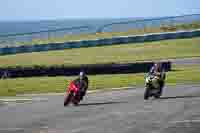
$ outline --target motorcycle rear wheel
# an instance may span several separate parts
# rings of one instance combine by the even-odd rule
[[[157,94],[153,96],[155,97],[153,98],[159,99],[161,97],[159,96],[161,95]]]
[[[81,98],[80,100],[81,97],[80,94],[77,94],[72,101],[72,104],[73,102],[74,106],[78,106],[80,102]]]
[[[162,92],[160,92],[156,94],[155,93],[154,98],[159,99],[162,94]]]

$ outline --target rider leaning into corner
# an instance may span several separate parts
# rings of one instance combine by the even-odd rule
[[[160,87],[160,92],[159,92],[161,95],[162,91],[162,90],[164,86],[166,76],[165,71],[165,70],[162,63],[160,62],[156,62],[152,68],[150,70],[149,75],[159,75],[160,79],[159,81]]]
[[[85,97],[86,92],[88,88],[89,81],[87,76],[84,71],[82,71],[79,73],[79,77],[74,80],[73,82],[74,82],[76,86],[79,86],[83,97],[84,95]]]

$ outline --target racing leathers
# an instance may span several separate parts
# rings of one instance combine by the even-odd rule
[[[155,65],[150,69],[149,75],[155,75],[159,76],[160,80],[159,79],[160,89],[159,94],[163,93],[162,92],[162,90],[164,86],[165,80],[165,75],[166,77],[165,72],[165,71],[163,67],[159,66],[161,67],[159,67]]]

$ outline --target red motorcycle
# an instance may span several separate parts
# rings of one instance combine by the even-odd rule
[[[76,106],[79,104],[82,98],[81,91],[80,90],[80,86],[76,85],[73,81],[71,81],[67,90],[66,94],[65,95],[64,102],[64,106],[66,106],[70,104],[68,103],[72,103]]]

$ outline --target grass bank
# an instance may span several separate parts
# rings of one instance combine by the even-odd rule
[[[22,78],[12,79],[0,80],[0,96],[14,96],[18,94],[37,93],[58,92],[64,92],[70,80],[74,79],[76,77],[36,77],[34,78]],[[146,74],[145,73],[141,73],[139,74],[127,74],[107,75],[103,75],[89,76],[90,81],[89,90],[100,89],[117,87],[138,86],[143,87],[144,85],[144,78]],[[199,84],[200,82],[200,65],[196,65],[194,66],[175,66],[173,67],[174,71],[171,71],[167,73],[166,85],[187,84]]]
[[[61,43],[69,41],[82,40],[91,40],[96,39],[109,38],[121,36],[141,35],[143,34],[150,33],[168,32],[183,30],[190,30],[199,29],[200,27],[200,22],[198,21],[196,22],[195,22],[187,24],[180,24],[166,25],[162,25],[159,27],[150,27],[150,26],[138,29],[131,29],[127,31],[121,32],[102,32],[94,34],[89,34],[71,35],[65,35],[61,37],[50,37],[47,39],[34,39],[30,42],[18,42],[17,45],[31,45],[40,44],[57,43]]]
[[[129,44],[117,45],[113,46],[95,47],[90,48],[70,49],[58,51],[38,52],[32,53],[18,54],[14,55],[0,56],[0,67],[14,67],[18,66],[27,67],[33,67],[36,65],[44,66],[61,65],[69,66],[87,64],[115,63],[128,63],[137,61],[152,60],[166,59],[173,58],[196,57],[200,57],[200,37],[197,38],[185,39],[168,40],[162,41],[152,42]]]

